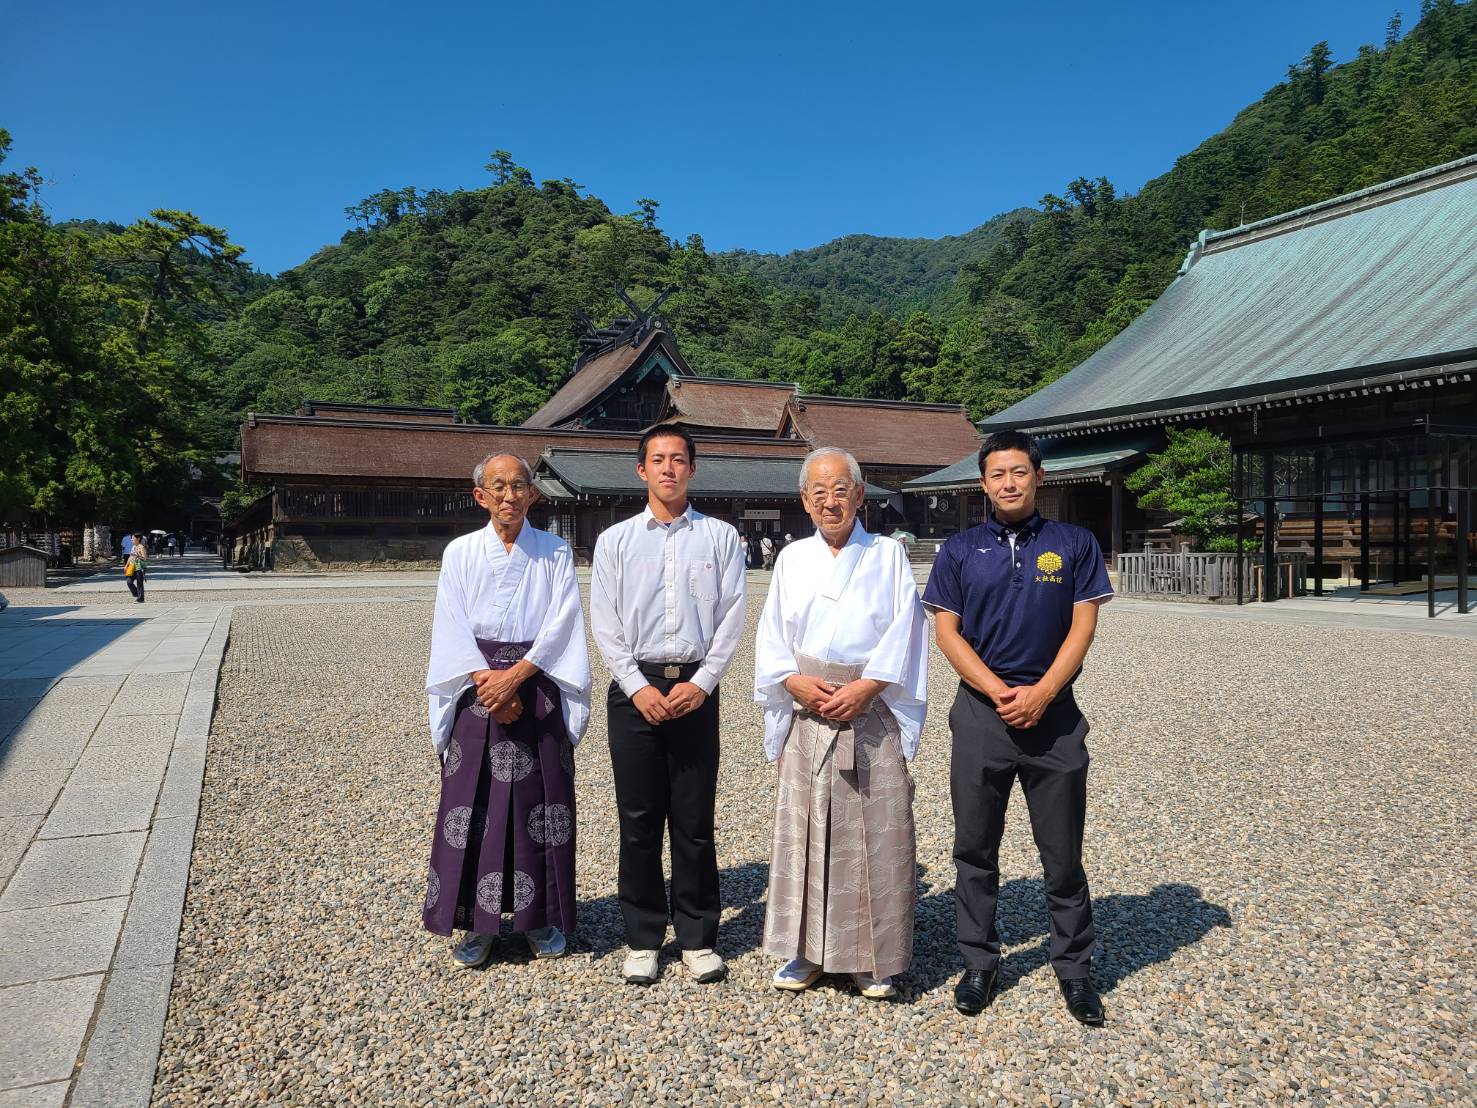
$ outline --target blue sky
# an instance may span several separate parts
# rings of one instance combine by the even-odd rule
[[[481,187],[489,151],[505,147],[540,180],[569,176],[622,212],[644,195],[661,200],[660,225],[674,237],[701,232],[709,248],[787,251],[852,232],[926,237],[963,232],[1004,210],[1034,203],[1078,175],[1106,175],[1121,189],[1135,190],[1269,89],[1316,40],[1328,39],[1338,62],[1351,58],[1361,43],[1379,43],[1397,0],[1206,3],[657,3],[598,5],[525,0],[515,3],[106,3],[86,0],[12,8],[5,65],[0,68],[0,125],[13,132],[12,165],[37,164],[50,182],[44,197],[53,218],[135,219],[158,207],[186,208],[227,229],[257,266],[274,273],[300,262],[348,228],[342,208],[384,187]]]

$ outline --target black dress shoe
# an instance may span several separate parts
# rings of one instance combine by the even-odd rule
[[[1060,979],[1059,984],[1070,1014],[1080,1022],[1087,1026],[1100,1027],[1104,1025],[1104,1009],[1100,997],[1087,978]]]
[[[994,994],[998,971],[967,968],[956,984],[954,991],[954,1001],[956,1009],[966,1015],[977,1015],[990,1004]]]

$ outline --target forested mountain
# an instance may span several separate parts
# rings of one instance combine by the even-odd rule
[[[815,296],[820,303],[822,321],[833,326],[852,314],[877,310],[893,316],[924,308],[945,316],[957,315],[963,306],[955,292],[959,275],[966,265],[987,258],[1012,223],[1029,223],[1039,214],[1035,209],[1021,208],[997,216],[965,234],[934,239],[887,237],[859,234],[847,235],[816,247],[780,255],[737,250],[715,255],[720,267],[727,272],[746,274],[783,293]]]
[[[1009,213],[956,240],[922,244],[855,236],[787,258],[708,254],[698,236],[674,243],[659,230],[655,201],[619,215],[568,180],[536,183],[503,151],[493,157],[489,188],[447,194],[388,189],[348,209],[360,226],[279,280],[217,334],[228,408],[287,409],[306,397],[456,404],[471,418],[516,423],[560,384],[577,352],[577,311],[608,315],[620,310],[609,289],[622,283],[639,299],[676,284],[665,312],[692,364],[702,372],[794,380],[810,391],[965,403],[976,417],[999,410],[1086,357],[1141,312],[1167,286],[1189,242],[1203,228],[1233,226],[1477,151],[1477,5],[1433,0],[1406,36],[1393,20],[1382,47],[1369,46],[1340,66],[1319,42],[1261,99],[1134,196],[1121,196],[1107,179],[1082,176],[1045,198],[1032,219]],[[930,290],[926,308],[902,311],[913,274]],[[951,285],[940,286],[948,268],[989,238],[994,245],[961,266]]]
[[[355,225],[336,243],[273,280],[244,270],[225,234],[181,212],[161,212],[130,227],[51,225],[34,197],[41,176],[29,170],[0,177],[0,517],[17,510],[118,511],[179,477],[171,458],[199,458],[231,446],[231,429],[245,411],[290,411],[305,400],[454,404],[470,419],[519,423],[562,382],[576,356],[580,311],[606,319],[622,310],[611,289],[620,284],[643,302],[675,284],[663,312],[698,372],[798,381],[807,391],[965,403],[976,418],[999,410],[1073,366],[1127,325],[1170,281],[1189,243],[1202,228],[1228,228],[1477,151],[1477,2],[1425,0],[1419,23],[1405,34],[1393,19],[1382,43],[1339,65],[1320,42],[1257,102],[1132,197],[1086,173],[1045,198],[1032,219],[1008,212],[966,236],[929,245],[855,236],[786,258],[708,254],[699,235],[675,242],[660,230],[655,200],[618,214],[568,179],[538,183],[504,151],[493,154],[488,187],[452,193],[388,188],[345,210]]]
[[[1013,225],[988,259],[965,267],[958,288],[973,311],[949,330],[961,347],[978,352],[957,365],[911,378],[910,391],[924,399],[963,401],[979,414],[995,411],[1072,368],[1126,326],[1167,286],[1193,237],[1203,228],[1230,228],[1477,152],[1477,5],[1446,0],[1423,0],[1420,23],[1402,38],[1400,16],[1390,19],[1382,48],[1364,45],[1350,62],[1335,66],[1326,43],[1318,43],[1258,102],[1239,113],[1231,125],[1176,161],[1173,168],[1131,197],[1120,197],[1107,179],[1082,177],[1043,199],[1041,217],[1026,230]]]

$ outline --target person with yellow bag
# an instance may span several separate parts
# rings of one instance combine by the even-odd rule
[[[147,563],[147,547],[142,536],[135,533],[132,545],[127,555],[124,568],[126,583],[136,602],[143,603],[145,598],[145,583]]]

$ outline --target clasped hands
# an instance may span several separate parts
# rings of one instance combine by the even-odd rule
[[[796,702],[809,711],[826,719],[838,722],[849,722],[866,713],[875,697],[886,687],[885,683],[874,679],[860,678],[839,686],[813,676],[795,674],[785,679],[784,685]]]
[[[1045,710],[1055,698],[1055,693],[1049,688],[1040,683],[1010,687],[1002,685],[999,689],[987,692],[1003,722],[1012,728],[1025,729],[1033,727],[1038,723]]]
[[[673,685],[667,694],[663,694],[649,683],[631,696],[632,702],[648,723],[655,725],[674,720],[699,708],[706,701],[707,693],[693,682],[683,681]]]
[[[518,691],[521,685],[537,671],[532,665],[521,661],[506,670],[486,669],[473,672],[470,677],[474,685],[476,698],[499,724],[506,725],[518,720],[522,715],[523,707]]]

